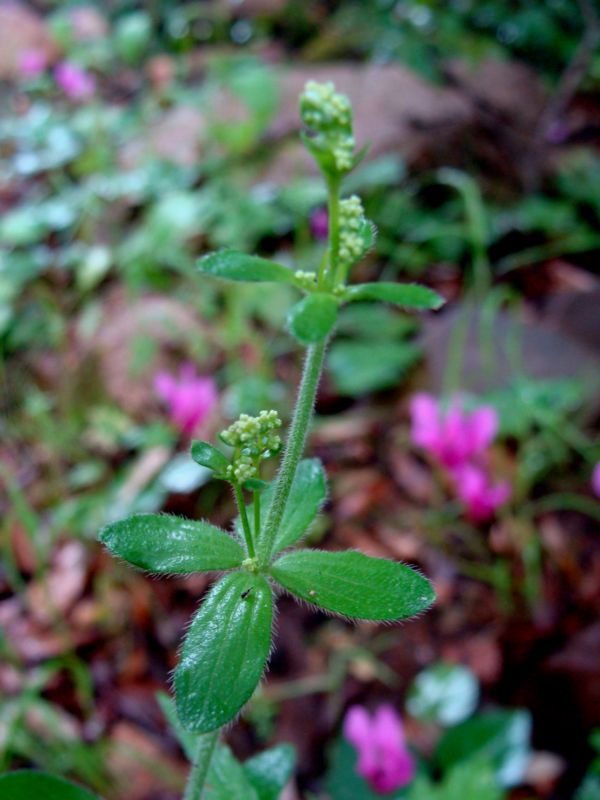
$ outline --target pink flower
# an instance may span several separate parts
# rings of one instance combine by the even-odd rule
[[[324,241],[327,240],[328,234],[328,213],[326,208],[319,208],[312,212],[310,216],[310,226],[311,232],[314,238],[320,241]]]
[[[412,428],[411,435],[414,444],[427,450],[445,467],[454,468],[469,462],[473,458],[482,454],[492,442],[496,434],[498,426],[497,412],[490,406],[481,406],[471,412],[464,411],[461,397],[454,397],[447,410],[443,410],[438,400],[431,395],[424,393],[414,395],[411,405]]]
[[[596,496],[600,497],[600,460],[595,466],[592,473],[591,481],[592,489]]]
[[[218,397],[216,386],[212,378],[199,376],[193,364],[187,362],[180,369],[178,378],[167,372],[159,372],[154,378],[154,389],[167,406],[170,418],[174,425],[186,436],[191,436],[199,425],[206,419],[217,403]]]
[[[47,56],[44,51],[36,49],[26,49],[19,54],[18,66],[20,74],[24,77],[29,78],[35,78],[44,72],[47,66]]]
[[[475,523],[486,521],[495,514],[497,508],[505,503],[511,495],[511,487],[508,481],[502,481],[492,484],[486,469],[472,464],[465,464],[451,471],[455,482],[457,496],[465,504],[468,517]]]
[[[57,84],[70,99],[77,101],[87,101],[94,95],[96,88],[96,81],[93,75],[71,62],[62,62],[55,67],[54,76]]]
[[[414,760],[407,748],[401,718],[390,705],[382,705],[376,711],[372,717],[363,706],[354,706],[349,709],[345,717],[343,729],[345,738],[356,748],[358,755],[356,770],[367,781],[375,793],[386,794],[410,783],[414,776],[415,768]]]

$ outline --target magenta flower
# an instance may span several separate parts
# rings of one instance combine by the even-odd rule
[[[322,207],[312,212],[310,216],[310,227],[313,237],[319,241],[325,241],[328,237],[328,214],[327,209]]]
[[[592,473],[591,481],[592,489],[596,496],[600,497],[600,460],[595,466]]]
[[[160,372],[155,376],[154,383],[155,391],[168,407],[169,416],[172,422],[181,432],[185,436],[190,437],[199,425],[205,420],[217,404],[218,396],[215,381],[211,378],[198,375],[193,364],[187,363],[180,368],[178,377],[166,372]]]
[[[36,49],[26,49],[20,53],[18,63],[18,68],[21,75],[26,78],[35,78],[44,72],[48,63],[47,56],[44,51]]]
[[[439,401],[431,395],[424,393],[414,395],[410,409],[412,421],[411,437],[414,444],[428,450],[444,467],[453,468],[461,466],[484,452],[492,442],[496,434],[498,426],[497,412],[490,406],[481,406],[471,412],[464,411],[461,397],[453,398],[447,410],[442,409]]]
[[[75,101],[87,101],[93,96],[96,90],[96,81],[93,75],[82,68],[71,62],[62,62],[56,66],[54,73],[54,77],[57,84],[68,97]]]
[[[469,519],[476,523],[483,522],[494,516],[497,508],[502,505],[511,497],[511,487],[508,481],[499,481],[493,485],[486,469],[473,464],[465,464],[451,471],[455,483],[457,496],[464,503]]]
[[[386,794],[406,785],[412,781],[415,771],[414,759],[407,748],[401,718],[390,705],[381,705],[372,716],[363,706],[354,706],[349,709],[344,720],[343,730],[345,738],[357,749],[358,757],[356,771],[367,781],[375,793]]]

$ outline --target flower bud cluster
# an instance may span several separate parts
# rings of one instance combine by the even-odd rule
[[[277,453],[281,447],[281,438],[276,432],[282,424],[276,410],[261,411],[257,417],[253,417],[247,414],[243,414],[228,428],[219,435],[222,441],[234,448],[234,457],[226,472],[227,477],[241,483],[258,475],[259,463]]]
[[[355,139],[351,136],[346,136],[340,137],[338,141],[334,146],[332,152],[337,169],[341,172],[347,172],[353,167],[353,157],[355,146]]]
[[[340,202],[340,238],[339,259],[344,264],[351,264],[358,260],[362,255],[365,249],[365,242],[361,230],[365,222],[364,210],[360,199],[357,195],[352,196]]]
[[[295,278],[300,288],[307,290],[311,290],[315,288],[317,284],[317,278],[316,273],[308,271],[297,270],[294,274],[294,278]]]
[[[315,132],[316,136],[310,140],[312,147],[323,156],[327,156],[332,160],[335,171],[342,173],[350,170],[353,166],[355,142],[352,133],[352,111],[349,99],[344,95],[336,92],[332,82],[321,84],[309,80],[300,98],[300,114],[305,125]]]
[[[345,95],[336,92],[334,84],[330,82],[320,84],[314,81],[308,81],[300,98],[300,109],[302,118],[305,124],[316,131],[320,132],[328,128],[335,127],[349,128],[351,124],[351,104]]]

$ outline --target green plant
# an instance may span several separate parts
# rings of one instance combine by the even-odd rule
[[[319,608],[353,618],[393,621],[419,614],[433,602],[434,594],[429,581],[408,566],[356,553],[298,549],[282,553],[302,539],[327,497],[324,470],[315,458],[301,461],[327,346],[341,305],[349,302],[382,300],[413,309],[438,308],[442,301],[434,292],[422,286],[385,283],[346,285],[349,268],[362,257],[373,243],[374,229],[364,215],[359,197],[341,198],[341,181],[356,163],[350,102],[331,85],[308,84],[300,99],[300,112],[309,131],[302,138],[317,162],[327,183],[330,226],[328,250],[316,272],[293,271],[284,265],[228,249],[206,256],[197,264],[202,272],[224,280],[287,283],[305,294],[288,312],[288,329],[308,349],[293,418],[277,480],[270,486],[261,479],[261,462],[277,454],[281,448],[280,421],[276,411],[262,411],[255,418],[243,413],[220,437],[230,449],[228,455],[207,442],[193,442],[192,459],[233,487],[240,515],[233,536],[204,521],[185,520],[169,515],[139,515],[105,526],[99,539],[117,556],[153,573],[226,572],[212,587],[188,630],[174,679],[178,718],[186,729],[198,734],[193,765],[185,796],[189,800],[202,797],[220,728],[232,720],[250,698],[263,675],[272,645],[273,591],[275,585]],[[253,497],[247,508],[245,492]]]

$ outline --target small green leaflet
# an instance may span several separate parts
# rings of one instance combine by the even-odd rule
[[[290,778],[295,764],[296,757],[294,747],[289,744],[281,744],[260,753],[244,762],[244,770],[256,792],[260,800],[278,800],[280,794]]]
[[[303,298],[290,309],[287,320],[288,328],[298,341],[306,345],[312,344],[323,340],[330,332],[335,324],[337,317],[338,301],[331,295],[323,293],[314,293]]]
[[[478,715],[448,729],[438,743],[435,755],[437,763],[445,770],[459,763],[466,762],[476,756],[486,759],[494,768],[497,782],[503,786],[515,786],[521,782],[530,754],[531,716],[527,710],[518,710],[499,709]]]
[[[175,694],[179,718],[187,729],[196,732],[207,732],[222,726],[233,718],[250,698],[264,672],[271,644],[272,606],[272,592],[266,580],[261,576],[244,571],[237,571],[226,575],[211,589],[192,622],[183,645],[180,662],[175,672]]]
[[[342,395],[357,396],[398,385],[410,368],[420,359],[421,351],[414,342],[402,339],[395,341],[372,341],[348,340],[334,341],[328,355],[327,365],[337,391]]]
[[[184,729],[178,717],[174,699],[165,693],[160,691],[155,694],[157,702],[161,709],[163,715],[171,727],[172,731],[189,761],[193,763],[198,745],[198,737],[194,734]]]
[[[295,761],[295,750],[290,744],[282,744],[262,752],[241,764],[235,757],[228,746],[219,743],[212,758],[208,778],[208,785],[205,791],[206,800],[279,800],[282,791],[291,776]]]
[[[313,458],[302,460],[298,465],[284,514],[277,533],[273,549],[275,553],[297,542],[310,528],[326,499],[327,495],[327,482],[322,463],[319,459]],[[274,491],[274,484],[269,484],[261,496],[261,514],[263,522],[267,518]],[[254,523],[252,505],[248,505],[247,509],[250,526],[254,535]],[[237,534],[242,535],[241,522],[238,516],[235,524]],[[258,552],[262,553],[260,538],[257,544]]]
[[[271,566],[271,574],[282,586],[298,597],[321,608],[350,617],[361,619],[389,621],[410,617],[423,611],[433,603],[436,595],[429,581],[413,569],[403,564],[382,559],[369,557],[357,552],[328,552],[317,550],[301,550],[284,555]]]
[[[229,464],[228,460],[222,452],[209,443],[199,440],[193,440],[191,447],[191,455],[193,460],[197,463],[214,471],[217,475],[224,474]]]
[[[33,770],[22,770],[0,776],[0,800],[99,800],[98,796],[85,789],[57,776]]]
[[[345,299],[349,301],[370,300],[377,300],[391,303],[409,309],[435,310],[440,308],[445,302],[443,298],[433,290],[418,284],[409,284],[386,282],[359,284],[347,286],[345,293]]]
[[[188,573],[229,569],[240,566],[245,556],[241,546],[228,534],[207,522],[190,520],[167,514],[139,514],[108,525],[101,530],[99,537],[112,553],[145,570],[162,573]]]
[[[405,796],[407,800],[504,800],[506,795],[495,779],[490,765],[483,760],[475,757],[456,766],[445,775],[440,783],[432,783],[430,779],[424,775],[418,775],[414,782],[410,786]]]
[[[261,800],[249,779],[242,765],[236,759],[227,745],[218,744],[212,758],[208,775],[208,785],[203,795],[208,800]]]
[[[251,256],[235,250],[223,250],[207,254],[196,263],[199,270],[215,277],[237,281],[264,282],[272,282],[296,284],[294,273],[291,269],[283,265],[255,256]]]
[[[306,533],[319,512],[327,497],[327,488],[325,472],[319,459],[303,459],[297,467],[294,479],[283,517],[277,533],[273,550],[277,552],[295,543]],[[263,518],[266,519],[274,491],[274,484],[263,493]],[[258,547],[261,553],[261,543],[259,539]]]

